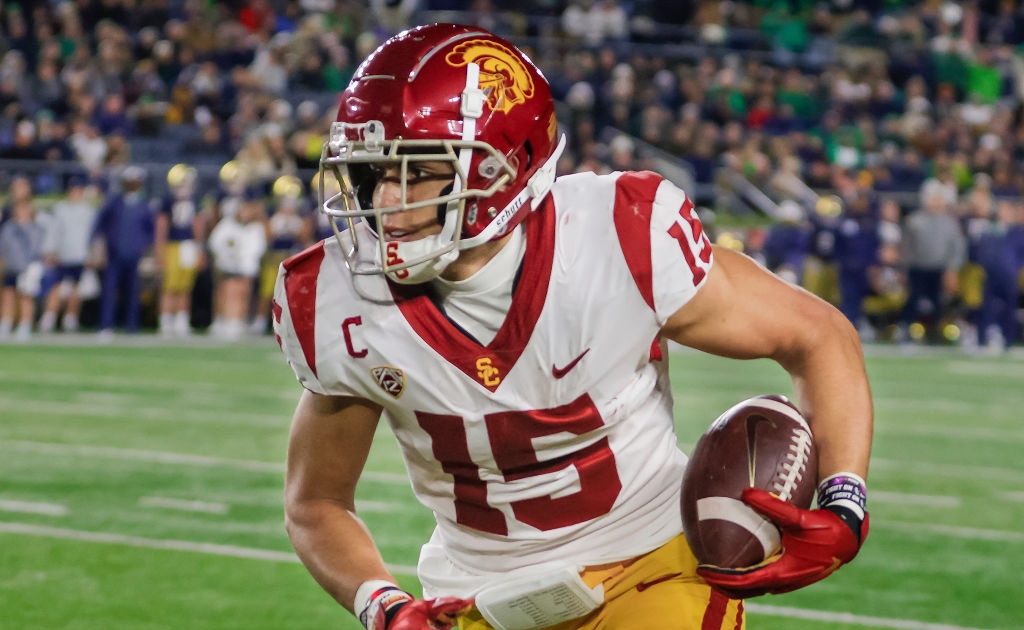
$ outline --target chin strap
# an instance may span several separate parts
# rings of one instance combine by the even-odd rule
[[[531,200],[531,210],[536,210],[552,186],[556,178],[557,164],[566,144],[566,136],[563,134],[548,161],[538,169],[528,181],[525,189]]]
[[[517,213],[527,201],[531,200],[531,210],[536,210],[547,194],[555,181],[558,161],[566,145],[566,137],[564,133],[560,138],[559,143],[546,162],[531,176],[523,190],[507,204],[505,208],[475,237],[462,239],[459,244],[459,249],[467,249],[481,244],[490,240],[504,231],[508,223]]]

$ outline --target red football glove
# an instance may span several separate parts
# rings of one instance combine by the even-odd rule
[[[468,610],[473,604],[473,600],[453,597],[440,597],[435,599],[421,600],[415,600],[402,605],[384,628],[388,630],[449,630],[455,627],[458,615]]]
[[[784,593],[804,587],[823,579],[854,558],[868,533],[868,518],[866,512],[860,527],[860,540],[851,526],[830,509],[803,510],[759,488],[747,488],[742,495],[742,500],[777,525],[781,532],[781,553],[750,567],[735,569],[722,568],[711,565],[699,565],[697,573],[718,590],[735,599],[754,597],[768,593]]]
[[[453,597],[440,597],[435,599],[417,600],[413,595],[386,581],[380,580],[364,583],[356,596],[356,606],[361,606],[362,610],[358,614],[361,623],[369,630],[449,630],[454,627],[457,615],[469,609],[473,604],[473,600]],[[358,602],[365,596],[359,594],[365,589],[375,589],[364,597],[368,599],[364,605]]]

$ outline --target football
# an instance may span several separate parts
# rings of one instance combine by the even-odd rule
[[[769,491],[803,509],[810,508],[816,485],[817,457],[809,426],[799,410],[783,396],[773,394],[753,397],[737,404],[718,417],[701,437],[695,446],[684,474],[681,507],[685,535],[698,562],[726,568],[739,568],[754,565],[774,554],[780,546],[780,533],[775,525],[740,500],[743,489],[754,486]]]

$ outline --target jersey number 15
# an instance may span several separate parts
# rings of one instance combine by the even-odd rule
[[[533,439],[560,433],[584,435],[603,426],[603,419],[588,395],[584,394],[569,404],[547,410],[515,411],[487,414],[484,418],[493,457],[506,482],[547,474],[573,466],[578,474],[580,488],[577,492],[562,496],[544,496],[512,501],[510,505],[516,520],[544,531],[581,523],[610,512],[621,489],[615,458],[606,437],[565,455],[539,462]],[[433,453],[445,472],[453,476],[456,518],[458,523],[477,530],[499,535],[508,535],[508,526],[504,513],[488,502],[487,484],[480,476],[480,469],[470,456],[465,421],[459,416],[417,412],[418,423],[431,436]]]

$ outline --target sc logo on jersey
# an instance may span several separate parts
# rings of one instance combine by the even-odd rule
[[[478,378],[485,386],[494,387],[501,383],[500,370],[492,365],[490,358],[486,357],[477,358],[476,365]]]

